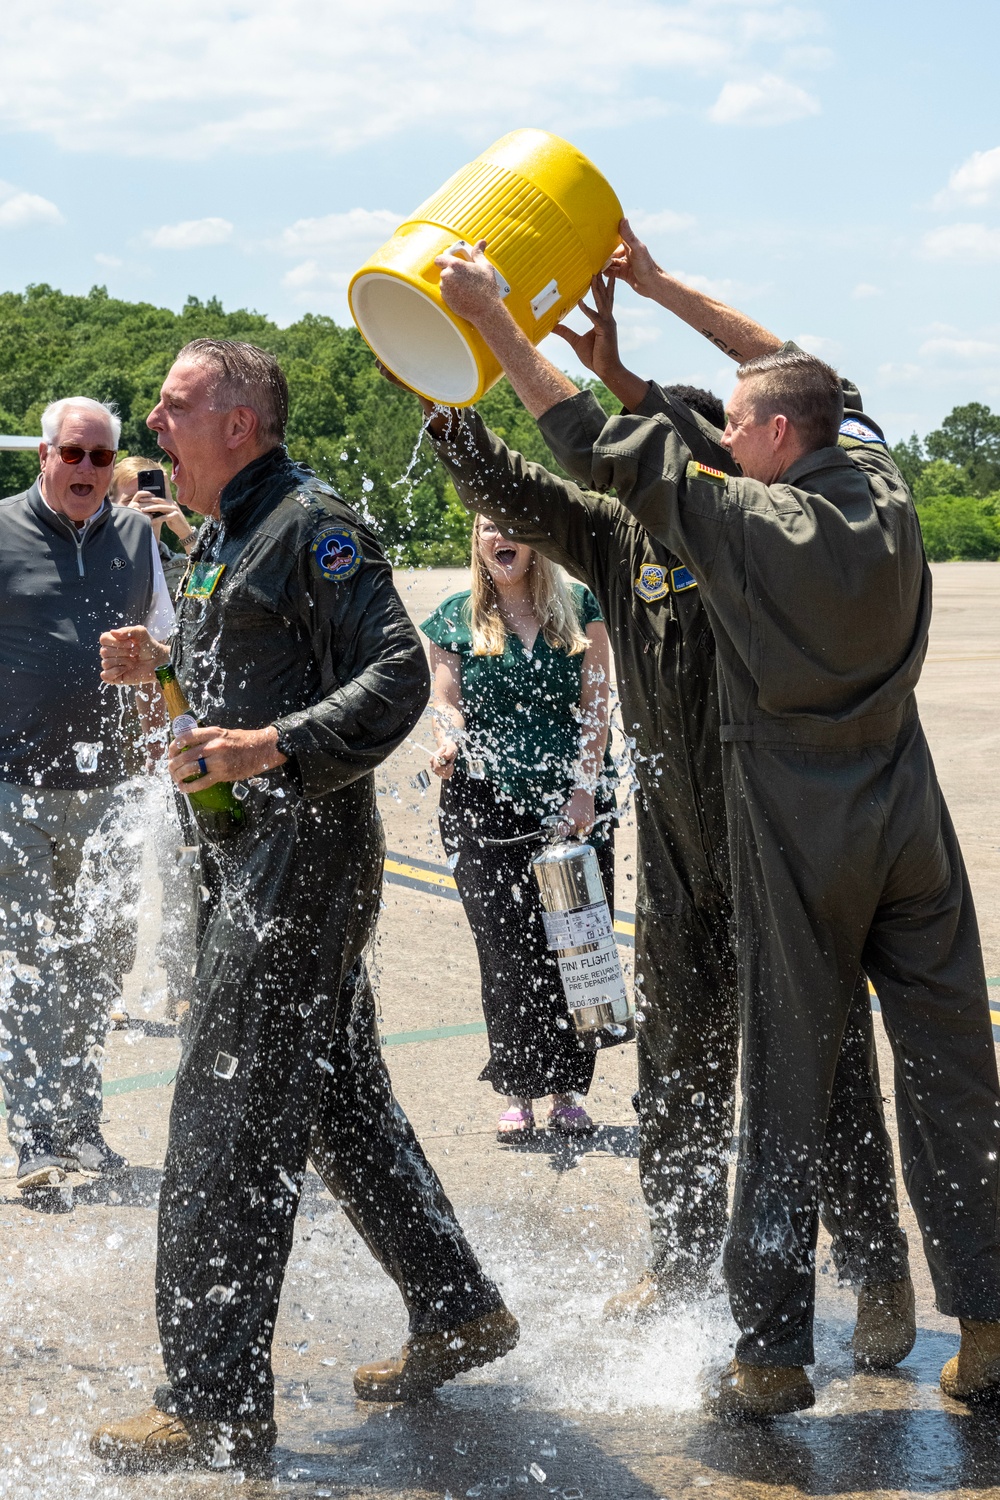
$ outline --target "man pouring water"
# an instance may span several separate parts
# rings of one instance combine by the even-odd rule
[[[25,1193],[57,1187],[70,1169],[108,1175],[128,1165],[104,1140],[101,1130],[103,1044],[109,1012],[119,999],[121,978],[133,961],[118,921],[124,885],[135,857],[125,828],[135,804],[127,783],[126,742],[131,715],[123,715],[119,692],[101,687],[97,650],[100,632],[139,619],[153,638],[169,635],[174,617],[151,526],[140,513],[109,504],[106,497],[122,426],[113,409],[85,396],[54,401],[43,413],[39,479],[26,491],[0,502],[0,672],[5,687],[0,712],[0,897],[4,970],[0,976],[0,1064],[9,1136],[19,1155],[17,1185]]]

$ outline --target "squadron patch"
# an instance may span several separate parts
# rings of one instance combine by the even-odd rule
[[[854,418],[848,418],[842,422],[839,430],[841,439],[848,441],[842,442],[841,446],[853,446],[855,443],[885,445],[885,440],[872,429],[862,422]]]
[[[337,525],[326,525],[317,533],[310,546],[310,554],[320,575],[330,581],[343,581],[352,577],[360,568],[363,557],[360,541],[353,529]]]
[[[691,571],[685,566],[679,566],[672,569],[670,576],[671,587],[674,592],[680,592],[697,587],[697,580]]]
[[[686,477],[688,481],[697,480],[706,481],[724,488],[728,481],[729,476],[722,471],[711,468],[692,460],[686,466]]]
[[[640,572],[634,583],[635,594],[643,601],[649,603],[655,602],[665,597],[669,591],[665,568],[652,564],[646,564],[641,567]]]

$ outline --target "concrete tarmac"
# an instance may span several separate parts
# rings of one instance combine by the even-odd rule
[[[849,1350],[855,1298],[836,1285],[825,1242],[819,1248],[817,1407],[759,1428],[721,1426],[701,1411],[701,1383],[728,1358],[736,1335],[721,1291],[638,1330],[602,1324],[600,1305],[641,1270],[646,1254],[646,1227],[636,1168],[633,1048],[621,1047],[601,1056],[589,1106],[600,1127],[593,1140],[573,1148],[542,1133],[528,1148],[499,1148],[494,1139],[497,1099],[477,1078],[486,1058],[475,955],[460,904],[421,879],[387,885],[374,962],[393,1083],[479,1252],[522,1322],[522,1342],[505,1361],[454,1381],[434,1400],[409,1408],[356,1404],[349,1377],[355,1364],[399,1348],[406,1327],[399,1299],[314,1174],[307,1176],[275,1341],[279,1446],[268,1468],[127,1477],[110,1474],[88,1454],[86,1439],[97,1421],[144,1407],[162,1374],[152,1298],[157,1199],[179,1041],[164,1015],[163,977],[155,964],[158,889],[149,861],[141,922],[140,956],[125,993],[133,1025],[110,1035],[106,1065],[106,1135],[133,1162],[129,1176],[109,1186],[72,1178],[63,1191],[26,1204],[15,1189],[13,1152],[0,1148],[0,1500],[45,1496],[204,1497],[284,1495],[432,1499],[550,1495],[570,1500],[655,1500],[659,1497],[911,1496],[1000,1495],[1000,1417],[972,1415],[937,1389],[939,1367],[957,1347],[957,1325],[937,1315],[912,1216],[906,1207],[921,1330],[914,1354],[890,1376],[854,1375]],[[991,992],[1000,1011],[1000,724],[1000,566],[970,563],[936,566],[934,626],[920,693],[924,721],[966,855],[980,913]],[[434,816],[437,795],[414,784],[432,736],[426,720],[378,777],[389,849],[405,864],[443,866]],[[399,574],[398,583],[416,620],[464,581],[458,571]],[[634,844],[627,824],[619,838],[618,907],[630,910]],[[879,1026],[884,1094],[891,1098],[891,1060]]]

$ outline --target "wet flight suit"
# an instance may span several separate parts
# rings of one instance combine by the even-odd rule
[[[961,855],[917,715],[914,691],[925,651],[931,606],[931,584],[912,500],[877,428],[858,410],[847,412],[841,442],[798,460],[774,486],[702,469],[672,412],[607,418],[591,393],[581,393],[546,412],[539,427],[558,458],[580,482],[617,496],[695,575],[717,642],[724,778],[732,864],[743,1047],[743,1111],[734,1208],[723,1263],[740,1337],[736,1355],[749,1365],[794,1366],[811,1362],[818,1168],[841,1041],[861,967],[873,978],[894,1050],[899,1131],[905,1176],[942,1313],[974,1320],[1000,1320],[1000,1246],[998,1242],[998,1081],[978,931]]]
[[[732,1131],[738,1036],[738,1009],[714,639],[695,578],[675,554],[643,528],[620,503],[587,493],[512,452],[472,413],[466,413],[461,431],[436,445],[463,501],[563,566],[595,592],[607,622],[616,663],[623,731],[635,741],[638,849],[635,972],[640,1015],[638,1034],[640,1180],[650,1213],[653,1244],[652,1267],[662,1280],[683,1286],[701,1282],[721,1248],[728,1216],[726,1165]],[[823,1211],[840,1277],[856,1287],[894,1281],[907,1275],[906,1241],[899,1227],[891,1150],[883,1119],[867,982],[862,977],[851,1016],[831,1115],[823,1185]],[[734,467],[714,427],[653,384],[638,413],[670,412],[691,452],[712,463]]]
[[[204,526],[180,604],[172,660],[194,711],[204,723],[253,729],[275,722],[287,764],[250,784],[245,830],[201,849],[207,898],[187,1045],[178,1071],[159,1214],[157,1312],[169,1387],[156,1392],[156,1406],[196,1417],[270,1419],[273,1403],[270,1345],[307,1155],[404,1297],[413,1333],[445,1330],[501,1306],[499,1292],[483,1273],[393,1093],[379,1050],[373,995],[361,954],[374,929],[380,898],[384,845],[371,774],[409,731],[427,702],[428,677],[424,656],[376,541],[342,500],[277,449],[247,466],[221,493],[221,522]]]

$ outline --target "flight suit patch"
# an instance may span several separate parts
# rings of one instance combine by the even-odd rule
[[[885,440],[872,429],[862,422],[854,418],[848,418],[841,423],[839,431],[841,438],[864,444],[874,444],[885,446]]]
[[[207,562],[198,562],[192,569],[184,590],[184,596],[190,598],[207,598],[211,596],[218,584],[225,570],[226,564],[211,564]]]
[[[729,476],[722,471],[714,469],[692,460],[686,466],[686,477],[688,481],[696,480],[707,481],[725,489]]]
[[[671,570],[670,579],[671,587],[674,592],[681,592],[697,586],[697,580],[691,571],[685,566],[678,566]]]
[[[358,535],[350,528],[337,525],[326,525],[317,533],[310,545],[310,554],[320,576],[330,581],[344,581],[354,576],[361,566],[363,555]]]
[[[637,596],[645,602],[650,603],[655,602],[665,597],[669,593],[666,571],[663,567],[651,564],[646,564],[641,567],[640,572],[634,583],[634,590]]]

